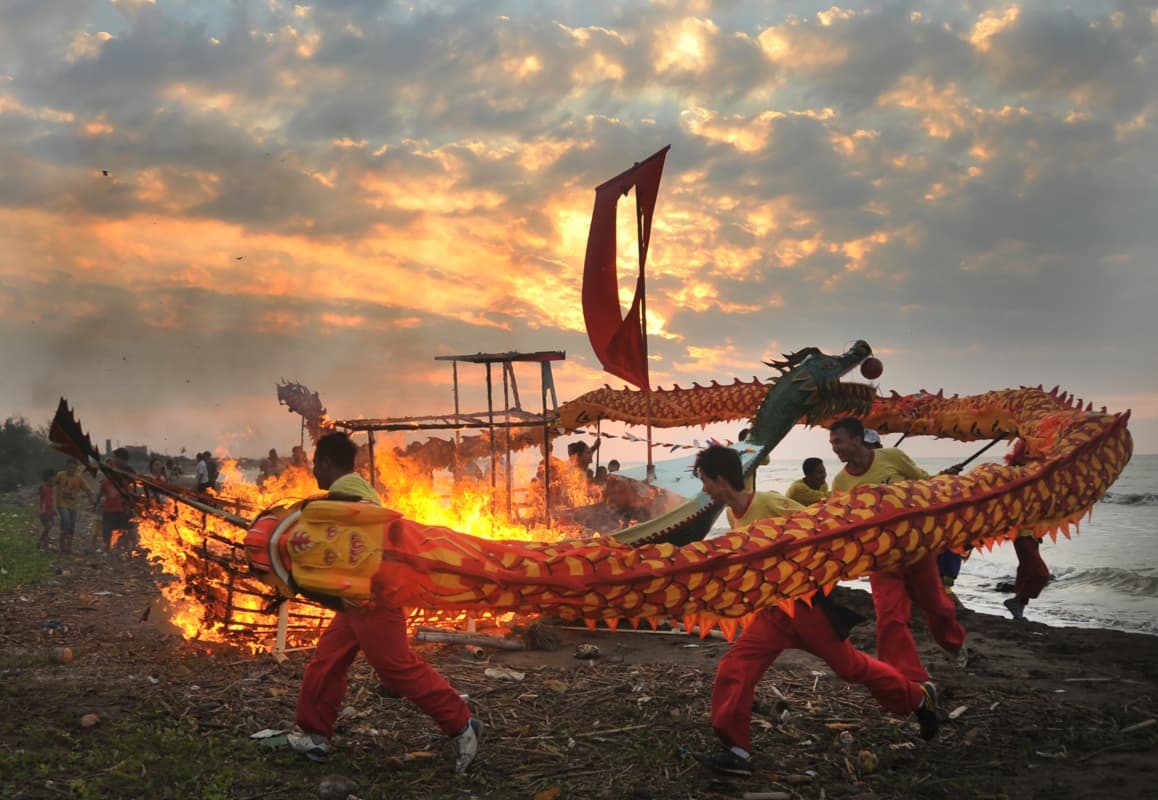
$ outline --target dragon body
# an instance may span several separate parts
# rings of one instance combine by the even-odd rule
[[[446,529],[431,528],[386,511],[363,523],[343,516],[342,506],[333,502],[273,509],[254,526],[281,528],[268,553],[292,579],[297,559],[308,558],[313,590],[334,593],[350,602],[378,602],[435,609],[547,612],[574,619],[640,622],[668,617],[697,622],[705,632],[717,623],[729,634],[740,619],[767,606],[790,604],[836,582],[915,562],[931,551],[992,545],[1030,527],[1042,535],[1069,531],[1114,482],[1130,458],[1133,445],[1126,425],[1129,415],[1097,412],[1055,392],[1024,388],[964,397],[933,395],[878,397],[863,417],[882,430],[970,440],[988,437],[1021,437],[1027,444],[1028,463],[1018,466],[986,464],[962,474],[860,488],[780,519],[760,521],[746,530],[684,545],[651,542],[632,547],[615,540],[551,543],[485,540]],[[354,532],[359,559],[354,565],[348,548],[326,551],[331,541],[350,542]],[[813,407],[813,421],[826,421],[823,403]],[[375,554],[372,566],[365,561],[367,551]]]

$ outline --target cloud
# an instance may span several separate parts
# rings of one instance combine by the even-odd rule
[[[119,437],[176,436],[196,450],[219,430],[251,431],[230,446],[283,446],[291,422],[275,410],[271,385],[283,377],[307,382],[343,416],[445,411],[449,389],[436,353],[566,348],[569,359],[556,370],[563,399],[604,381],[586,340],[579,296],[594,186],[669,143],[646,277],[653,376],[666,384],[766,375],[761,359],[811,344],[835,351],[862,337],[889,356],[886,387],[977,391],[1025,382],[1062,383],[1097,402],[1100,394],[1151,406],[1158,387],[1123,351],[1145,352],[1155,337],[1156,96],[1155,17],[1145,3],[1060,10],[1046,3],[977,7],[909,2],[882,10],[832,7],[788,10],[744,2],[669,2],[646,5],[407,6],[347,0],[317,4],[13,3],[0,36],[0,366],[19,377],[0,392],[4,406],[37,419],[64,393]],[[629,296],[635,277],[633,198],[620,210],[620,293]]]

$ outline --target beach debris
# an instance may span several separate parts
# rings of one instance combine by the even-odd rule
[[[879,763],[878,758],[875,753],[870,750],[861,750],[858,754],[858,765],[862,774],[872,774],[877,770]]]
[[[319,800],[346,800],[359,786],[351,779],[341,774],[332,774],[323,778],[319,785]]]
[[[468,644],[463,646],[463,652],[467,658],[477,661],[483,661],[487,659],[487,653],[482,647],[472,644]]]
[[[525,677],[525,673],[506,667],[489,667],[483,673],[488,677],[503,680],[522,681]]]
[[[274,737],[288,733],[288,730],[273,729],[267,728],[249,735],[251,739],[259,740]]]
[[[551,652],[559,649],[561,645],[561,637],[554,627],[537,621],[531,625],[527,632],[527,637],[532,647],[541,650]]]
[[[950,711],[948,715],[948,719],[955,720],[961,716],[966,712],[968,707],[965,705],[960,705]]]
[[[404,753],[400,756],[391,756],[386,759],[387,763],[396,766],[401,766],[409,763],[413,761],[425,761],[429,758],[433,758],[436,755],[429,750],[413,750],[408,753]]]
[[[828,730],[839,731],[844,731],[855,730],[861,727],[861,723],[834,722],[824,724]]]
[[[527,649],[525,641],[517,639],[512,639],[499,635],[484,634],[446,630],[431,626],[422,625],[418,627],[414,638],[418,641],[437,643],[452,643],[478,647],[491,647],[504,650],[523,650]]]
[[[600,655],[600,650],[598,646],[590,643],[579,643],[575,649],[575,657],[579,659],[597,659]]]
[[[1120,733],[1124,734],[1131,733],[1150,728],[1158,724],[1158,719],[1151,718],[1146,720],[1133,724],[1121,729]]]
[[[850,750],[854,743],[855,738],[850,731],[844,730],[839,734],[838,739],[840,746],[846,750]]]

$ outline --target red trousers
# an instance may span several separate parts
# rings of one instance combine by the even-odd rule
[[[1014,546],[1018,559],[1014,590],[1016,598],[1023,601],[1037,598],[1048,583],[1051,577],[1048,568],[1040,556],[1038,540],[1031,536],[1019,536],[1014,541]]]
[[[315,654],[305,671],[296,707],[296,721],[303,731],[331,737],[347,684],[347,671],[361,649],[385,686],[412,701],[435,721],[446,735],[453,736],[462,731],[471,719],[470,711],[461,697],[437,671],[410,650],[403,611],[395,608],[350,609],[336,614],[319,640]]]
[[[910,628],[912,603],[916,602],[924,611],[930,632],[939,645],[950,654],[957,654],[965,642],[965,629],[957,622],[955,606],[946,593],[939,575],[936,555],[930,554],[915,564],[895,570],[870,574],[870,582],[876,615],[877,657],[896,668],[908,679],[919,682],[927,681],[930,677],[920,661]]]
[[[765,672],[786,648],[803,649],[824,660],[840,678],[866,687],[881,706],[894,713],[905,714],[913,712],[921,702],[924,693],[919,685],[907,679],[896,669],[855,649],[850,643],[837,637],[821,608],[797,603],[794,617],[777,608],[766,609],[758,614],[720,661],[713,687],[711,721],[712,727],[725,746],[751,750],[750,720],[755,687]]]

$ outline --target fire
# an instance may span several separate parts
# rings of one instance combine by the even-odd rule
[[[150,560],[165,576],[159,582],[169,620],[187,639],[238,644],[254,651],[271,645],[277,628],[277,617],[268,611],[275,599],[270,589],[248,573],[242,543],[245,531],[197,509],[162,497],[153,501],[139,522],[140,544]],[[500,467],[494,486],[484,474],[455,481],[446,470],[430,470],[404,458],[402,448],[376,447],[373,479],[385,505],[412,519],[485,538],[554,541],[581,531],[545,525],[541,483],[530,464],[513,464],[509,516],[505,469]],[[224,460],[220,475],[222,488],[215,505],[250,520],[262,510],[278,503],[292,502],[320,494],[310,470],[291,466],[259,487],[247,479],[234,460]],[[312,642],[331,613],[311,604],[290,603],[287,644]],[[553,481],[569,505],[591,503],[584,476],[573,476],[560,461]],[[418,609],[412,623],[429,622],[434,617]],[[368,476],[368,458],[364,458],[358,470]]]

